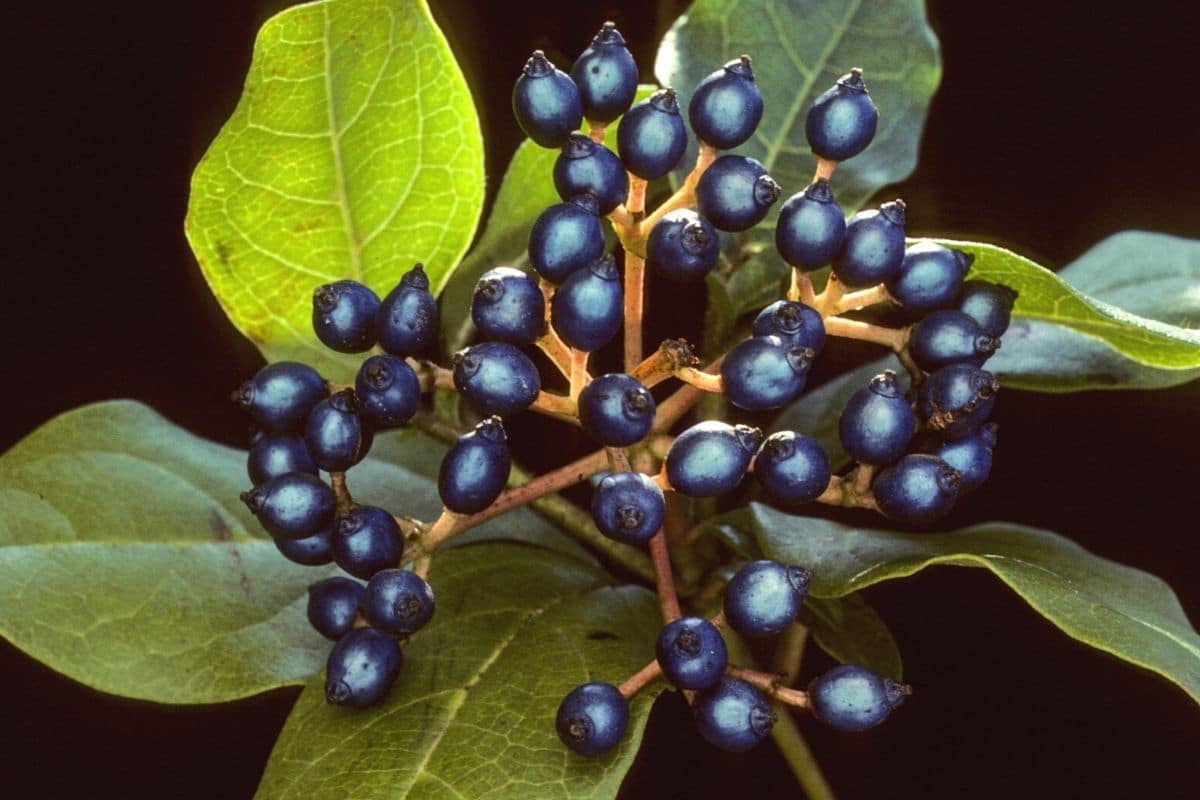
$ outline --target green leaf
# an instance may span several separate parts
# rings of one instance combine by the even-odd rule
[[[631,702],[630,731],[616,750],[595,759],[574,755],[558,741],[553,724],[559,701],[571,688],[590,679],[619,683],[653,658],[653,643],[661,623],[655,596],[640,587],[610,587],[606,576],[595,567],[542,550],[494,544],[460,548],[436,556],[430,578],[437,594],[439,613],[404,649],[405,662],[396,686],[379,708],[350,711],[325,705],[322,678],[314,678],[301,694],[275,746],[256,797],[263,798],[356,798],[463,797],[577,798],[614,796],[636,753],[654,693],[643,691]]]
[[[829,655],[842,663],[858,664],[897,681],[902,680],[902,660],[896,642],[879,614],[856,592],[841,598],[827,598],[807,597],[798,620],[810,629],[814,641]]]
[[[764,551],[774,559],[806,566],[815,574],[810,593],[817,598],[841,597],[882,581],[906,577],[934,565],[981,567],[991,571],[1043,616],[1073,638],[1166,677],[1200,703],[1200,637],[1192,627],[1171,588],[1157,577],[1094,555],[1073,542],[1051,532],[1004,523],[987,523],[951,533],[920,535],[859,528],[819,519],[793,516],[753,503],[747,517]]]
[[[186,233],[207,280],[231,320],[270,360],[297,359],[313,364],[329,378],[345,380],[360,359],[337,355],[320,346],[311,331],[311,297],[314,286],[335,279],[354,277],[383,295],[414,262],[424,262],[435,292],[444,285],[473,237],[483,201],[483,149],[479,123],[466,82],[443,36],[422,0],[324,0],[294,7],[269,20],[260,31],[241,101],[193,174]]]

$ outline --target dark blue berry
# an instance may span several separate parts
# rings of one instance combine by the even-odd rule
[[[815,679],[808,688],[811,710],[817,719],[835,729],[850,732],[867,730],[881,723],[904,699],[911,692],[908,687],[878,675],[864,667],[852,664],[842,664]]]
[[[393,568],[379,571],[370,578],[361,605],[364,617],[371,626],[386,633],[398,636],[407,636],[422,628],[433,616],[435,609],[433,590],[424,579],[409,570]]]
[[[716,159],[702,175],[696,187],[697,210],[717,229],[733,232],[743,231],[761,222],[782,191],[760,162],[750,157],[737,155],[725,155]]]
[[[645,180],[653,180],[664,176],[677,166],[686,149],[687,136],[674,89],[666,88],[657,91],[647,99],[635,105],[621,118],[617,133],[617,151],[628,171]]]
[[[689,103],[688,113],[691,126],[700,140],[718,149],[729,149],[744,143],[754,132],[763,114],[763,98],[755,80],[749,56],[744,55],[726,63],[723,67],[708,75],[697,84]]]
[[[827,454],[815,439],[790,431],[781,431],[770,436],[764,441],[754,462],[754,473],[772,498],[783,505],[797,505],[810,502],[824,492],[831,478],[831,467]]]
[[[384,509],[372,506],[358,505],[338,517],[333,536],[333,547],[334,559],[338,566],[351,575],[366,580],[382,569],[394,568],[401,563],[404,547],[403,535],[394,517]]]
[[[834,260],[833,272],[847,287],[866,287],[887,281],[899,270],[904,258],[906,213],[903,201],[897,200],[883,204],[879,210],[860,211],[848,221],[841,249]]]
[[[628,190],[628,174],[619,157],[603,145],[593,142],[588,136],[581,133],[573,133],[569,138],[555,162],[553,170],[553,182],[560,197],[565,200],[589,191],[596,195],[599,214],[606,215],[625,201]]]
[[[319,340],[328,347],[338,352],[349,353],[363,352],[375,344],[375,326],[380,300],[370,288],[354,280],[343,280],[317,287],[313,295],[312,326]]]
[[[931,447],[929,452],[945,461],[962,475],[959,491],[961,495],[973,490],[983,484],[990,474],[997,427],[995,423],[987,423],[980,427],[976,432],[961,439],[941,442]]]
[[[341,706],[366,707],[382,700],[398,676],[402,663],[402,653],[396,640],[368,626],[348,631],[333,647],[327,661],[325,691],[327,703]]]
[[[867,148],[875,134],[879,115],[862,79],[862,71],[856,68],[840,78],[834,86],[816,98],[807,113],[805,127],[806,137],[814,154],[827,160],[842,161],[850,158]]]
[[[511,467],[507,438],[502,422],[498,417],[491,417],[478,423],[473,431],[460,437],[441,461],[438,482],[439,495],[446,508],[455,513],[470,514],[481,511],[489,506],[505,487]]]
[[[629,108],[635,97],[638,84],[638,70],[622,36],[613,22],[605,22],[588,47],[577,59],[571,69],[571,77],[578,88],[585,116],[589,120],[608,123],[614,120]]]
[[[556,729],[560,739],[567,747],[582,755],[596,755],[614,747],[624,735],[628,724],[628,702],[614,685],[600,682],[590,682],[577,687],[567,694],[560,704],[556,716]]]
[[[325,637],[336,641],[348,632],[352,627],[365,591],[363,585],[348,578],[338,576],[324,579],[311,584],[308,588],[307,616],[314,629]]]
[[[656,657],[666,679],[680,689],[701,690],[714,686],[721,678],[728,663],[727,648],[719,630],[712,622],[701,617],[690,616],[677,619],[666,624],[662,630],[656,642]]]
[[[976,431],[989,417],[994,407],[999,384],[992,373],[969,364],[953,364],[934,371],[921,386],[917,396],[917,410],[919,417],[932,429],[941,432],[947,440],[960,439]]]
[[[358,413],[357,399],[352,388],[337,393],[317,404],[309,414],[305,427],[305,442],[314,462],[322,469],[330,472],[344,471],[360,461],[368,452],[371,442],[370,430],[364,427]]]
[[[1012,309],[1018,296],[1017,292],[1009,287],[981,280],[971,280],[964,283],[957,305],[958,309],[974,319],[988,336],[999,337],[1006,331],[1010,323]]]
[[[952,250],[931,242],[920,242],[909,248],[906,252],[899,270],[887,281],[887,289],[892,297],[909,311],[927,311],[952,305],[958,297],[973,257],[959,250]]]
[[[578,399],[578,409],[581,426],[589,435],[605,446],[624,447],[640,442],[649,432],[655,418],[655,402],[651,394],[639,381],[624,373],[611,373],[594,378],[582,391]]]
[[[734,426],[718,421],[705,421],[692,426],[681,433],[671,445],[665,462],[669,483],[674,490],[691,497],[709,497],[727,493],[738,486],[762,440],[762,434],[759,429],[741,425]]]
[[[743,341],[729,351],[720,367],[725,398],[734,405],[747,410],[758,411],[779,408],[797,397],[805,386],[808,371],[815,354],[810,348],[789,346],[778,336],[756,336]]]
[[[814,270],[831,263],[841,246],[847,228],[843,210],[835,201],[827,179],[819,178],[805,189],[789,198],[783,205],[776,225],[775,238],[777,249],[787,264],[804,270]]]
[[[269,433],[284,433],[298,429],[311,409],[329,394],[326,382],[313,368],[301,363],[284,361],[266,365],[250,380],[244,383],[233,395],[234,401],[247,410],[257,425]]]
[[[388,354],[371,356],[363,362],[356,376],[355,393],[358,400],[359,414],[371,429],[382,430],[399,427],[408,422],[420,407],[421,395],[420,381],[412,368],[401,358]]]
[[[756,560],[743,565],[726,586],[723,604],[724,613],[731,627],[740,634],[754,638],[773,636],[783,632],[795,619],[807,594],[811,580],[811,573],[802,567],[785,565],[771,560]]]
[[[750,684],[738,678],[725,677],[714,687],[696,695],[693,711],[699,733],[712,745],[726,751],[743,752],[752,748],[768,736],[777,718],[775,713],[765,696]]]
[[[382,300],[376,323],[376,327],[379,345],[387,352],[401,357],[415,355],[429,347],[436,337],[438,326],[438,309],[422,264],[418,263],[404,275],[398,285]]]
[[[648,265],[667,277],[683,282],[688,282],[701,279],[709,273],[716,264],[720,253],[720,245],[717,233],[706,219],[689,209],[678,209],[663,216],[653,227],[647,239],[646,248]]]
[[[753,322],[752,331],[755,336],[778,336],[789,346],[810,348],[817,354],[822,350],[826,336],[823,318],[820,313],[813,308],[798,302],[779,299],[761,310]]]
[[[964,363],[980,366],[1000,347],[1000,340],[987,335],[972,318],[962,312],[952,309],[941,309],[930,313],[914,326],[908,342],[909,351],[913,359],[923,370],[930,371],[953,363]]]
[[[453,358],[453,377],[455,387],[481,415],[507,415],[517,413],[529,407],[535,400],[541,388],[540,377],[534,364],[522,351],[510,344],[499,342],[485,342],[460,351]]]
[[[473,295],[471,311],[473,321],[483,337],[519,345],[532,343],[543,332],[545,317],[545,299],[535,281],[519,270],[507,267],[497,267],[483,274],[478,282]]]
[[[307,537],[300,539],[273,538],[273,540],[279,552],[286,558],[292,562],[308,566],[317,566],[327,564],[333,561],[332,546],[332,528],[327,528]]]
[[[260,433],[255,438],[248,454],[247,468],[251,482],[257,485],[277,476],[293,472],[303,472],[316,475],[319,469],[313,461],[301,436],[294,434],[274,434]]]
[[[953,508],[961,481],[961,473],[936,456],[924,454],[910,454],[903,457],[893,465],[884,469],[876,476],[872,487],[880,512],[891,519],[913,523],[928,523],[946,515]]]
[[[555,330],[567,345],[587,352],[593,352],[614,338],[621,329],[624,319],[623,294],[619,273],[612,255],[605,255],[585,268],[571,274],[553,296],[551,302],[551,322]]]
[[[568,75],[554,67],[541,50],[536,50],[524,65],[522,74],[517,80],[512,93],[512,108],[518,123],[526,135],[542,147],[557,148],[564,144],[571,133],[578,130],[582,122],[583,110],[579,89]]]
[[[608,537],[631,544],[644,543],[654,536],[662,526],[665,512],[665,503],[662,491],[650,477],[637,472],[618,472],[608,474],[597,483],[591,506],[592,516],[599,530]]]
[[[604,254],[605,242],[602,227],[598,217],[599,210],[594,193],[587,192],[562,203],[551,206],[539,215],[531,229],[528,246],[530,262],[542,278],[555,284],[561,283],[572,273],[587,266]]]
[[[332,524],[335,507],[335,499],[332,489],[317,477],[311,474],[296,472],[274,477],[242,494],[241,498],[267,531],[274,537],[293,539],[302,539],[313,535]]]
[[[858,390],[849,398],[839,419],[839,434],[843,447],[850,456],[861,463],[873,465],[886,465],[894,462],[904,454],[915,433],[916,417],[897,381],[894,371],[888,370],[872,378],[867,387]]]

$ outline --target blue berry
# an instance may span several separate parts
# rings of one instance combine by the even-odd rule
[[[585,268],[572,273],[554,294],[551,301],[551,323],[563,341],[571,347],[592,353],[611,340],[620,332],[624,319],[623,295],[620,277],[613,256],[606,254]]]
[[[376,327],[379,345],[387,352],[401,357],[417,354],[430,346],[437,335],[438,323],[438,309],[422,264],[418,263],[404,275],[399,283],[382,301],[376,321]]]
[[[352,388],[337,393],[317,404],[309,414],[305,428],[305,442],[314,462],[322,469],[330,472],[345,471],[365,457],[370,447],[372,437],[369,429],[364,427],[358,413],[357,399]]]
[[[930,313],[914,326],[908,342],[909,351],[914,361],[924,370],[931,371],[948,364],[963,363],[980,366],[1000,347],[1000,340],[987,335],[972,318],[962,312],[951,309],[941,309]]]
[[[649,432],[655,417],[655,402],[651,394],[639,381],[624,373],[611,373],[594,378],[582,391],[578,399],[579,419],[583,430],[605,446],[624,447],[640,442]]]
[[[302,437],[295,434],[275,434],[259,433],[254,437],[247,459],[247,470],[252,483],[258,485],[274,477],[293,472],[303,472],[317,475],[318,469],[309,453]]]
[[[333,547],[334,559],[338,566],[351,575],[366,580],[381,570],[398,566],[403,556],[404,542],[402,533],[394,517],[384,509],[372,506],[358,505],[338,517],[333,536]]]
[[[408,422],[420,407],[421,389],[418,376],[404,359],[388,354],[371,356],[363,362],[356,376],[355,392],[358,402],[360,418],[373,430],[383,430],[399,427]]]
[[[977,488],[985,482],[991,470],[997,427],[996,423],[986,423],[975,432],[961,439],[941,442],[930,448],[929,452],[945,461],[962,475],[959,491],[960,496]]]
[[[361,605],[364,617],[371,626],[386,633],[398,636],[407,636],[422,628],[434,615],[435,605],[433,591],[425,580],[410,570],[394,568],[379,571],[370,578]]]
[[[879,210],[860,211],[848,221],[841,249],[833,262],[833,272],[847,287],[866,287],[887,281],[898,271],[903,261],[905,246],[906,209],[902,200],[883,203]]]
[[[625,733],[628,723],[628,702],[614,685],[600,682],[592,682],[578,686],[566,695],[560,704],[556,716],[556,730],[561,741],[572,750],[582,755],[596,755],[617,745]]]
[[[827,454],[815,439],[790,431],[783,431],[770,435],[763,443],[754,462],[755,475],[771,497],[783,505],[799,505],[816,499],[828,486],[831,476],[831,467]]]
[[[545,300],[535,281],[519,270],[507,267],[497,267],[483,274],[477,284],[472,299],[471,314],[474,322],[483,337],[519,345],[530,344],[543,332],[545,317]]]
[[[767,173],[766,168],[756,159],[738,155],[725,155],[716,159],[702,175],[696,187],[697,210],[717,229],[733,232],[744,231],[761,221],[780,195],[780,187]]]
[[[507,415],[517,413],[529,407],[535,400],[541,388],[540,377],[534,364],[522,351],[510,344],[499,342],[485,342],[460,351],[453,356],[453,378],[455,387],[481,415]]]
[[[342,706],[367,707],[381,700],[396,680],[402,664],[402,655],[399,645],[390,637],[370,627],[363,627],[350,630],[334,646],[327,660],[325,691],[327,703]]]
[[[728,663],[727,648],[719,630],[712,622],[701,617],[690,616],[677,619],[666,624],[662,630],[656,642],[656,657],[666,679],[680,689],[701,690],[711,688],[721,679]]]
[[[708,75],[697,84],[689,103],[688,113],[691,126],[700,140],[718,149],[729,149],[744,143],[754,132],[763,114],[763,98],[755,80],[749,56],[744,55],[726,63],[723,67]]]
[[[839,419],[839,435],[846,452],[857,461],[872,465],[886,465],[894,462],[904,454],[916,431],[916,416],[898,383],[894,371],[888,370],[872,378],[867,387],[858,390],[849,398]]]
[[[952,250],[931,242],[920,242],[907,249],[900,268],[887,282],[887,289],[893,298],[910,311],[927,311],[952,305],[958,297],[973,257],[959,250]]]
[[[867,730],[879,724],[896,708],[900,705],[911,690],[906,686],[878,675],[864,667],[852,664],[842,664],[814,679],[808,690],[812,713],[817,719],[835,729],[850,732]]]
[[[841,247],[846,229],[846,223],[843,210],[835,201],[827,179],[819,178],[805,189],[789,198],[782,206],[775,233],[776,246],[780,254],[789,265],[805,270],[814,270],[831,263]]]
[[[805,386],[808,371],[815,355],[811,348],[790,346],[777,336],[755,336],[741,342],[729,351],[720,367],[725,397],[734,405],[745,410],[757,411],[779,408],[797,397]]]
[[[622,36],[613,22],[605,22],[588,47],[577,59],[571,69],[571,77],[578,88],[585,116],[589,120],[608,123],[614,120],[629,108],[635,97],[638,84],[638,70]]]
[[[807,112],[805,127],[806,137],[814,154],[830,161],[845,161],[867,148],[875,134],[879,115],[862,79],[862,70],[855,68],[838,79],[834,86],[816,98]]]
[[[250,380],[233,393],[233,400],[246,409],[258,426],[270,433],[284,433],[296,430],[301,425],[311,409],[329,394],[326,382],[313,368],[301,363],[284,361],[266,365]]]
[[[774,636],[784,631],[795,619],[807,594],[811,580],[811,572],[799,566],[788,566],[771,560],[756,560],[743,565],[726,586],[723,604],[724,613],[731,627],[740,634],[753,638]]]
[[[783,300],[778,300],[763,308],[753,321],[752,330],[754,336],[777,336],[790,346],[810,348],[815,354],[822,350],[826,336],[823,318],[820,313],[813,308],[798,302]]]
[[[366,351],[375,344],[375,331],[376,317],[380,303],[378,296],[367,286],[352,280],[343,280],[317,287],[313,295],[312,326],[319,340],[328,347],[341,353],[354,353]]]
[[[1010,323],[1012,310],[1018,295],[1016,291],[1006,286],[981,280],[971,280],[964,283],[957,305],[958,309],[976,321],[985,334],[994,337],[1000,337],[1007,329]]]
[[[910,454],[903,457],[893,465],[882,470],[875,478],[872,487],[880,512],[891,519],[918,524],[931,522],[946,515],[953,508],[961,481],[961,473],[936,456],[923,454]]]
[[[953,364],[934,371],[921,386],[917,398],[917,411],[920,418],[933,430],[941,431],[947,440],[960,439],[976,431],[989,417],[994,407],[999,384],[992,373],[969,364]]]
[[[628,190],[628,174],[619,157],[603,145],[593,142],[588,136],[581,133],[573,133],[557,158],[553,170],[553,182],[561,198],[565,200],[589,191],[596,195],[599,214],[606,215],[625,201]]]
[[[542,147],[555,148],[562,146],[572,132],[577,131],[582,123],[583,109],[578,87],[568,75],[554,67],[542,51],[538,50],[533,53],[524,66],[522,74],[517,80],[512,93],[512,108],[518,123],[526,135]]]
[[[505,487],[511,467],[507,438],[502,422],[498,417],[490,417],[477,424],[473,431],[460,437],[447,453],[441,462],[438,481],[438,491],[444,505],[453,513],[472,514],[487,508]]]
[[[652,228],[646,242],[646,256],[648,265],[662,274],[677,281],[688,282],[700,279],[707,275],[716,264],[720,253],[720,245],[717,233],[706,219],[689,209],[680,209],[667,213]]]
[[[242,494],[241,498],[267,531],[274,537],[290,539],[302,539],[313,535],[332,524],[335,507],[335,498],[331,488],[313,474],[295,472],[274,477]]]
[[[351,630],[365,591],[363,585],[348,578],[338,576],[324,579],[311,584],[308,588],[307,616],[314,629],[325,637],[336,641]]]
[[[604,255],[605,243],[595,193],[586,192],[565,202],[551,206],[539,215],[531,229],[528,248],[531,263],[540,276],[551,283],[559,284],[574,272],[587,266]]]
[[[662,526],[665,513],[665,502],[662,491],[650,477],[637,472],[618,472],[608,474],[597,483],[591,506],[592,516],[599,530],[610,538],[630,544],[644,543],[654,536]]]
[[[672,443],[667,455],[665,464],[670,485],[675,490],[691,497],[709,497],[727,493],[738,486],[762,440],[762,431],[743,425],[732,426],[720,421],[706,421],[694,425],[682,432]]]
[[[724,677],[714,687],[696,695],[693,711],[699,733],[712,745],[726,751],[743,752],[752,748],[767,737],[777,718],[775,712],[763,694],[750,684],[738,678]]]
[[[273,538],[274,543],[278,551],[286,558],[292,562],[308,566],[317,566],[327,564],[333,561],[332,546],[332,528],[322,529],[316,534],[300,539]]]
[[[646,100],[636,104],[621,118],[617,133],[617,151],[628,171],[645,180],[653,180],[664,176],[677,166],[686,149],[687,136],[674,89],[659,89]]]

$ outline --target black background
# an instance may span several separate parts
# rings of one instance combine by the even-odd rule
[[[240,445],[245,423],[226,403],[227,392],[261,365],[258,354],[230,326],[208,293],[181,234],[189,172],[236,103],[258,25],[288,2],[190,1],[144,10],[129,4],[20,4],[7,9],[5,130],[17,140],[6,148],[2,323],[7,381],[0,419],[0,447],[7,447],[48,418],[80,404],[115,397],[136,397],[200,434]],[[967,235],[1008,244],[1052,266],[1061,266],[1111,232],[1142,227],[1200,239],[1199,167],[1192,4],[936,1],[929,10],[943,46],[945,77],[932,108],[915,176],[885,193],[909,201],[911,234]],[[866,736],[835,735],[802,722],[841,797],[1194,797],[1200,715],[1181,691],[1164,681],[1067,639],[984,571],[941,568],[867,591],[899,640],[916,695],[886,726]],[[1200,618],[1194,515],[1199,384],[1165,391],[1036,395],[1007,391],[996,414],[1002,434],[993,478],[947,524],[997,518],[1054,528],[1100,554],[1159,574],[1175,588],[1193,619]],[[0,643],[0,758],[7,797],[249,797],[297,692],[288,690],[217,708],[162,708],[94,693]],[[683,3],[580,3],[433,3],[482,108],[492,190],[519,136],[507,106],[511,81],[534,46],[566,65],[606,17],[616,19],[649,80],[656,39]],[[769,745],[744,758],[714,752],[696,737],[682,703],[673,699],[655,710],[647,746],[625,788],[629,797],[795,796],[794,786]]]

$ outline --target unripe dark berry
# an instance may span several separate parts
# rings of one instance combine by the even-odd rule
[[[808,372],[816,353],[811,348],[790,346],[777,336],[755,336],[741,342],[729,351],[720,367],[725,397],[734,405],[747,410],[756,411],[779,408],[797,397],[805,386]]]
[[[561,741],[572,750],[582,755],[593,756],[608,750],[617,745],[625,733],[628,723],[628,702],[614,685],[600,682],[590,682],[577,687],[567,694],[560,704],[556,716],[556,730]]]
[[[514,115],[525,134],[542,147],[555,148],[562,146],[572,132],[577,131],[582,123],[583,109],[579,90],[570,76],[554,67],[542,51],[536,50],[528,59],[513,89],[512,104]]]
[[[961,473],[962,478],[959,488],[959,495],[964,494],[977,488],[985,482],[990,473],[996,437],[997,427],[996,423],[988,423],[981,426],[976,432],[957,440],[939,442],[929,448],[929,453],[943,459],[952,467]]]
[[[621,118],[617,133],[617,151],[628,171],[645,180],[653,180],[665,176],[680,162],[687,145],[687,134],[680,112],[675,91],[668,88],[658,90],[646,100],[636,104]]]
[[[593,352],[612,340],[620,331],[624,320],[623,294],[619,273],[612,255],[605,255],[585,268],[572,273],[554,294],[551,303],[551,322],[555,330],[567,345],[587,352]]]
[[[352,388],[338,392],[317,404],[310,413],[305,423],[305,442],[308,450],[317,466],[329,472],[344,471],[359,462],[369,451],[372,437],[369,429],[364,427],[358,413],[357,399]]]
[[[674,490],[691,497],[708,497],[727,493],[738,486],[762,440],[762,434],[759,429],[741,425],[734,426],[718,421],[705,421],[692,426],[681,433],[672,443],[666,458],[666,467],[669,483]]]
[[[485,342],[460,351],[453,356],[453,378],[455,387],[478,413],[485,415],[510,415],[524,410],[534,402],[541,388],[540,377],[535,366],[528,356],[511,344],[500,342]]]
[[[817,498],[828,486],[831,476],[831,466],[827,455],[816,439],[789,431],[781,431],[770,436],[764,441],[754,461],[754,474],[774,500],[786,506],[793,506],[809,502]]]
[[[257,426],[270,433],[285,433],[299,428],[312,408],[330,394],[326,382],[312,367],[296,362],[285,361],[266,365],[250,380],[233,393],[233,400],[247,410]]]
[[[699,733],[711,744],[719,749],[734,752],[743,752],[752,748],[768,736],[777,718],[774,711],[764,695],[749,683],[737,678],[725,677],[714,687],[696,695],[693,711]]]
[[[934,371],[921,386],[917,396],[917,414],[933,430],[940,431],[947,440],[960,439],[976,431],[989,417],[994,407],[999,384],[992,373],[969,364],[953,364]]]
[[[708,75],[697,84],[689,102],[688,114],[691,127],[701,141],[719,149],[729,149],[744,143],[754,132],[763,114],[763,98],[755,80],[749,56],[744,55],[726,63],[723,67]]]
[[[307,566],[319,566],[333,562],[332,545],[332,528],[326,528],[313,535],[300,539],[272,538],[278,551],[287,559],[293,562]]]
[[[308,586],[307,616],[314,629],[325,637],[336,641],[352,629],[365,590],[362,584],[348,578],[337,576],[318,581]]]
[[[880,512],[894,520],[919,524],[931,522],[944,516],[953,508],[961,481],[961,473],[936,456],[921,454],[910,454],[904,456],[893,465],[882,470],[875,478],[872,487]]]
[[[597,483],[591,506],[592,516],[599,530],[610,538],[630,544],[641,544],[653,537],[662,528],[665,511],[665,502],[662,491],[650,477],[636,472],[627,471],[608,474]]]
[[[957,305],[958,309],[976,321],[985,334],[994,337],[1000,337],[1007,329],[1010,323],[1012,309],[1019,294],[1010,287],[981,280],[971,280],[964,283]]]
[[[701,617],[689,616],[671,621],[664,626],[656,642],[656,657],[666,679],[680,689],[701,690],[714,686],[721,678],[728,663],[727,648],[719,630],[712,622]]]
[[[404,359],[388,354],[373,356],[365,360],[356,375],[355,392],[358,400],[360,417],[374,430],[384,430],[402,426],[412,418],[420,407],[421,395],[420,382],[415,372]]]
[[[312,326],[319,340],[328,347],[338,352],[349,353],[363,352],[374,345],[376,317],[380,303],[378,296],[367,286],[352,280],[344,280],[316,287],[313,296]]]
[[[252,483],[258,485],[274,477],[293,472],[301,472],[317,475],[318,469],[309,453],[302,437],[295,434],[275,434],[259,433],[254,439],[249,451],[247,461],[247,470]]]
[[[594,192],[586,192],[565,202],[551,206],[539,215],[531,229],[528,247],[531,264],[542,278],[555,284],[561,283],[572,273],[585,267],[603,255],[605,247],[604,235],[598,215],[599,209]]]
[[[374,628],[395,636],[407,636],[422,628],[434,615],[435,607],[433,591],[425,580],[410,570],[394,568],[379,571],[370,578],[361,602],[362,611],[365,619]]]
[[[786,344],[796,347],[811,348],[817,355],[822,350],[826,336],[823,318],[816,309],[798,302],[783,300],[778,300],[763,308],[753,322],[752,331],[755,336],[779,336]]]
[[[603,145],[593,142],[588,136],[581,133],[572,133],[557,158],[553,170],[553,180],[560,197],[565,200],[589,191],[595,194],[600,215],[606,215],[625,201],[628,190],[628,174],[619,157]]]
[[[641,441],[649,432],[655,417],[655,402],[651,394],[639,381],[624,373],[610,373],[596,378],[584,387],[578,398],[579,422],[585,431],[603,445],[613,447],[625,447]]]
[[[638,70],[622,36],[613,22],[605,22],[588,47],[577,59],[571,69],[571,76],[579,91],[585,117],[589,120],[608,123],[612,121],[629,109],[635,97],[638,84]]]
[[[841,247],[846,229],[846,222],[843,210],[835,201],[827,179],[819,178],[805,189],[789,198],[782,206],[775,230],[775,241],[779,253],[788,264],[804,270],[814,270],[831,263]]]
[[[833,273],[848,287],[867,287],[889,280],[904,262],[906,211],[903,201],[897,200],[882,204],[879,210],[860,211],[848,221],[841,249],[833,262]]]
[[[241,498],[267,531],[274,537],[293,539],[302,539],[313,535],[328,527],[333,521],[335,499],[331,488],[317,477],[307,473],[289,473],[274,477],[242,494]]]
[[[851,158],[866,148],[875,135],[879,114],[862,79],[862,71],[856,68],[840,78],[834,86],[816,98],[807,113],[805,127],[807,139],[815,155],[833,161],[841,161]]]
[[[476,425],[473,431],[460,437],[444,457],[439,470],[438,489],[443,504],[451,511],[462,514],[471,514],[487,509],[505,487],[511,467],[511,462],[505,429],[499,417],[489,417]]]
[[[740,634],[753,638],[769,637],[779,634],[795,620],[808,591],[812,574],[802,567],[785,565],[771,560],[756,560],[743,565],[726,586],[723,604],[724,613],[731,627]]]
[[[881,723],[904,699],[911,691],[908,687],[878,675],[864,667],[852,664],[842,664],[814,679],[808,690],[812,713],[818,720],[840,731],[855,732],[869,729]]]
[[[867,386],[857,391],[849,398],[839,419],[839,434],[843,447],[852,458],[865,464],[882,465],[893,463],[904,454],[916,431],[916,417],[896,378],[894,371],[888,370],[872,378]]]
[[[485,273],[477,283],[472,300],[471,312],[473,321],[483,337],[519,345],[530,344],[543,332],[545,317],[545,300],[536,282],[519,270],[507,267],[497,267]]]
[[[384,509],[372,506],[358,505],[338,517],[333,536],[333,547],[334,559],[338,566],[351,575],[367,580],[380,570],[397,567],[401,562],[404,546],[403,535],[394,517]]]
[[[763,219],[780,195],[780,188],[760,162],[753,158],[737,155],[725,155],[716,159],[701,176],[696,188],[696,200],[699,213],[708,219],[713,226],[721,230],[739,232],[754,226]]]
[[[924,370],[931,371],[950,364],[962,363],[980,366],[1000,347],[1000,340],[987,335],[972,318],[962,312],[952,309],[941,309],[930,313],[914,326],[908,342],[909,351],[914,361]]]
[[[382,301],[376,321],[376,327],[379,345],[387,352],[401,357],[415,355],[428,348],[435,340],[438,328],[438,309],[422,264],[418,263],[402,277],[399,283]]]
[[[401,650],[395,640],[381,632],[369,627],[363,627],[350,630],[334,646],[327,660],[325,690],[327,703],[340,706],[367,707],[382,700],[398,676],[402,663]]]
[[[966,274],[975,257],[961,251],[949,249],[932,242],[920,242],[907,249],[899,270],[887,282],[887,288],[891,296],[908,310],[921,312],[951,306],[959,295]]]
[[[648,267],[676,281],[687,282],[701,279],[709,273],[716,264],[720,253],[720,245],[716,231],[706,219],[690,209],[677,209],[666,214],[652,228],[646,243]]]

